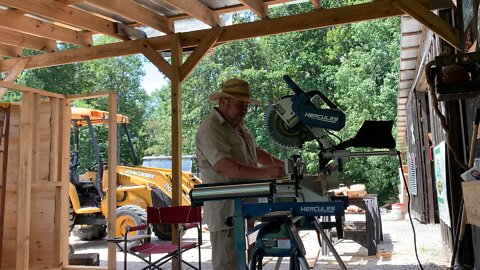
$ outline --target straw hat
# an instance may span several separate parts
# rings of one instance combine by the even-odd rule
[[[209,95],[209,99],[212,101],[216,101],[221,98],[232,98],[242,102],[251,103],[256,105],[260,105],[259,101],[250,98],[250,89],[249,85],[246,81],[239,79],[230,79],[223,83],[222,87],[220,92],[214,92]]]

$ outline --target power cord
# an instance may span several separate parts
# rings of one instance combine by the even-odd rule
[[[404,184],[407,193],[408,201],[408,205],[407,209],[410,223],[412,228],[414,244],[415,255],[420,269],[424,270],[424,269],[420,261],[418,254],[416,238],[416,233],[411,214],[410,207],[411,198],[408,186],[403,169],[403,166],[401,156],[399,151],[397,151],[398,158]]]

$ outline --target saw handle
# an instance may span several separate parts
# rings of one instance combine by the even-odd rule
[[[284,80],[287,84],[295,93],[295,94],[299,95],[304,94],[304,91],[293,81],[289,75],[284,75],[283,78]]]
[[[283,78],[284,80],[290,88],[294,91],[296,95],[300,97],[302,101],[310,101],[309,96],[317,95],[327,104],[329,108],[334,109],[338,109],[338,107],[327,97],[321,92],[319,91],[314,91],[310,92],[309,91],[310,95],[308,95],[293,81],[289,75],[284,75]]]

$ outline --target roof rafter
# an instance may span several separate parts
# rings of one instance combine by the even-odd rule
[[[89,46],[93,44],[92,33],[80,32],[69,29],[47,22],[32,18],[16,13],[16,11],[4,10],[0,10],[0,27],[22,32],[27,34],[66,42],[83,46]]]
[[[236,5],[228,6],[216,9],[212,11],[218,15],[222,15],[220,14],[235,12],[245,10],[245,6],[242,4],[238,4]],[[290,1],[292,0],[264,0],[264,1],[267,6],[285,3]],[[178,20],[192,18],[189,14],[179,14],[181,15],[177,15],[168,17],[170,19],[174,20]]]
[[[197,0],[161,0],[177,8],[208,25],[214,27],[223,25],[218,15],[205,5]]]
[[[0,4],[19,9],[27,12],[33,14],[56,21],[78,27],[78,28],[85,29],[95,32],[111,36],[124,40],[128,40],[128,38],[117,34],[116,30],[115,23],[80,10],[65,5],[50,1],[26,0],[19,1],[17,0],[0,0]]]
[[[258,16],[262,18],[267,18],[268,16],[268,5],[262,0],[238,0],[251,10]]]
[[[121,14],[129,19],[133,20],[157,30],[168,34],[174,32],[173,25],[171,21],[167,19],[163,16],[152,11],[136,3],[129,0],[88,0],[84,1],[101,8],[107,9],[118,14]]]
[[[84,0],[54,0],[55,2],[60,3],[65,5],[76,4],[74,3],[84,2]]]
[[[3,39],[0,39],[0,43],[9,45],[22,47],[24,48],[28,48],[41,51],[50,52],[56,51],[56,41],[54,40],[47,39],[34,36],[7,29],[0,28],[0,35]]]
[[[6,56],[14,58],[21,57],[22,57],[23,53],[23,51],[21,47],[14,46],[2,44],[0,44],[0,55],[2,56]]]
[[[223,31],[222,35],[217,40],[216,44],[243,39],[262,36],[327,27],[336,25],[389,17],[403,15],[403,11],[392,7],[390,3],[386,1],[376,1],[357,5],[341,7],[333,9],[323,9],[308,13],[300,14],[296,15],[227,26],[222,27]],[[170,49],[170,40],[172,35],[167,35],[140,40],[134,40],[117,43],[88,47],[67,51],[56,52],[48,54],[31,56],[31,61],[27,64],[26,69],[60,65],[102,58],[106,58],[139,53],[139,49],[142,43],[147,40],[156,51],[164,51]],[[183,33],[179,34],[182,47],[196,47],[212,31],[216,29],[201,30]],[[448,0],[421,0],[429,9],[452,8],[452,2]],[[0,72],[9,71],[15,63],[10,60],[0,61]]]

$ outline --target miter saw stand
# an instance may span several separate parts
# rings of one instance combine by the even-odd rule
[[[305,270],[309,269],[305,256],[306,252],[298,231],[303,229],[316,230],[319,244],[325,243],[333,254],[341,269],[347,269],[324,230],[336,227],[340,239],[343,234],[343,220],[344,210],[347,204],[345,201],[346,197],[337,198],[317,195],[318,201],[296,201],[306,199],[302,194],[308,188],[302,189],[304,164],[296,157],[287,162],[288,174],[288,181],[278,181],[274,180],[264,181],[255,181],[220,184],[210,184],[196,185],[190,194],[192,205],[199,205],[205,201],[234,199],[234,215],[226,221],[228,225],[233,226],[239,269],[262,269],[262,257],[290,257],[290,269],[300,269]],[[262,222],[247,231],[245,220],[251,220],[255,218],[260,218]],[[246,251],[247,243],[255,243],[249,264],[247,266],[247,258]],[[247,203],[244,199],[253,197],[267,199],[265,203]],[[335,216],[335,222],[320,221],[319,217]],[[284,202],[278,201],[290,197],[292,202]],[[277,196],[278,190],[282,190],[281,196]],[[312,199],[311,195],[306,197]]]

